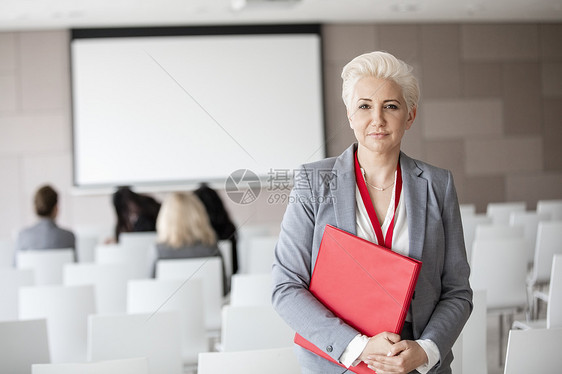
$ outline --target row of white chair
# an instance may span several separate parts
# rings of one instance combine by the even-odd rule
[[[197,374],[215,374],[219,373],[240,374],[262,374],[265,367],[270,374],[299,374],[301,370],[291,346],[286,348],[253,350],[234,352],[218,352],[200,353],[197,370]],[[88,363],[60,364],[33,364],[32,369],[32,374],[149,374],[148,359],[144,358],[139,358],[112,360]]]

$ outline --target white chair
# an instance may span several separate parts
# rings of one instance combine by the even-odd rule
[[[86,357],[86,326],[87,316],[96,312],[93,286],[73,286],[52,285],[48,286],[21,287],[19,297],[19,319],[31,319],[46,318],[49,334],[49,344],[52,363],[69,362],[84,362]]]
[[[459,206],[460,212],[462,217],[470,215],[475,215],[476,213],[476,208],[475,204],[460,204]]]
[[[544,287],[547,286],[549,282],[553,256],[557,254],[562,254],[562,221],[548,221],[546,222],[539,222],[537,234],[537,240],[535,248],[534,264],[528,280],[528,287],[530,295],[532,295],[532,314],[535,319],[537,314],[538,302],[538,298],[547,301],[546,295],[540,290]]]
[[[474,239],[477,240],[481,239],[485,240],[489,240],[507,238],[519,238],[524,239],[523,228],[522,226],[514,226],[506,224],[480,224],[476,226],[475,235]]]
[[[48,336],[47,338],[47,324],[45,319],[37,319],[39,320],[11,321],[0,322],[0,369],[2,373],[17,374],[29,374],[31,365],[35,363],[50,363]]]
[[[100,238],[96,235],[87,235],[83,234],[81,235],[76,235],[76,249],[77,261],[80,263],[90,263],[94,262],[95,252],[95,248],[100,242]]]
[[[129,281],[127,289],[127,313],[159,313],[163,311],[176,311],[181,312],[182,350],[184,363],[193,364],[197,362],[198,353],[208,351],[209,345],[205,331],[204,318],[203,288],[201,279],[191,279],[187,282],[173,279],[169,280],[152,279],[148,280],[135,280]]]
[[[45,364],[36,364],[32,365],[32,374],[149,374],[148,365],[148,360],[143,357],[141,358],[137,358],[114,360],[96,362],[82,363]]]
[[[523,374],[534,373],[549,374],[560,373],[562,365],[562,356],[560,353],[560,348],[562,341],[562,329],[558,328],[554,329],[510,330],[504,370],[504,374]]]
[[[128,281],[127,268],[126,264],[107,264],[85,263],[77,264],[66,264],[63,270],[63,279],[65,285],[93,285],[94,289],[97,311],[98,314],[108,314],[125,313],[126,309],[127,281]]]
[[[539,200],[537,203],[537,213],[544,213],[550,215],[551,220],[562,220],[562,200]]]
[[[147,357],[149,364],[149,373],[154,374],[181,374],[183,370],[181,351],[181,321],[179,312],[161,312],[153,314],[90,315],[88,321],[88,361],[95,361],[142,357]]]
[[[274,256],[275,247],[278,241],[278,236],[265,236],[261,237],[257,237],[251,238],[248,242],[248,247],[246,263],[247,265],[247,273],[254,274],[271,273]]]
[[[14,261],[14,253],[15,249],[13,243],[9,240],[0,240],[0,268],[9,268],[13,267]]]
[[[230,298],[230,305],[235,306],[270,305],[271,305],[272,283],[272,278],[271,274],[235,274],[232,278],[232,282]]]
[[[562,328],[562,255],[558,254],[553,257],[552,267],[550,279],[550,283],[547,308],[546,313],[546,319],[527,321],[514,321],[513,328],[518,329],[549,328]]]
[[[157,232],[124,232],[119,235],[119,242],[122,246],[129,247],[134,247],[138,248],[145,249],[149,248],[155,245],[157,241]]]
[[[510,216],[509,225],[516,227],[522,227],[523,235],[525,239],[527,248],[527,259],[529,268],[532,268],[534,257],[538,226],[539,222],[550,220],[550,216],[546,213],[528,212],[512,212]]]
[[[221,341],[223,352],[258,349],[279,348],[292,346],[294,336],[294,332],[281,318],[275,311],[272,306],[225,306],[223,309],[223,323],[221,335]]]
[[[32,286],[35,284],[34,277],[34,271],[31,269],[22,269],[0,268],[0,321],[18,320],[19,288],[25,286]]]
[[[512,212],[521,212],[526,210],[526,202],[497,202],[495,203],[488,203],[486,211],[486,215],[492,218],[492,222],[495,224],[502,224],[506,225],[509,224],[509,217]]]
[[[469,373],[487,374],[487,313],[486,290],[475,290],[473,297],[473,310],[462,332],[462,373],[471,374]]]
[[[465,244],[467,256],[470,263],[472,256],[471,254],[477,225],[492,224],[492,218],[487,216],[483,214],[476,214],[472,215],[462,216],[462,221],[463,229]]]
[[[128,267],[127,276],[128,279],[144,279],[152,277],[152,273],[154,258],[154,248],[147,247],[125,246],[121,244],[108,244],[106,245],[98,245],[95,250],[95,263],[102,264],[124,264]]]
[[[62,271],[65,264],[74,262],[74,249],[46,249],[44,250],[34,250],[18,251],[16,254],[16,265],[18,269],[33,269],[35,272],[35,282],[37,285],[62,284]]]
[[[499,345],[500,363],[503,358],[504,322],[504,314],[509,316],[509,327],[512,323],[512,317],[515,312],[527,310],[528,303],[526,289],[526,273],[527,265],[525,243],[521,238],[509,239],[505,238],[492,240],[475,240],[473,246],[470,282],[473,290],[487,290],[487,307],[488,313],[499,313]]]
[[[219,373],[240,374],[261,374],[266,372],[269,374],[298,374],[302,372],[292,347],[269,349],[252,350],[233,352],[217,352],[201,353],[199,356],[197,374],[215,374]]]
[[[239,268],[238,273],[248,273],[247,265],[248,267],[247,260],[249,256],[248,252],[249,244],[251,239],[257,237],[265,237],[274,235],[278,235],[279,229],[275,230],[273,226],[265,224],[258,225],[243,225],[238,228],[238,240],[237,244],[238,260]]]
[[[223,283],[222,262],[219,257],[207,257],[203,258],[173,259],[158,260],[156,266],[156,279],[178,279],[184,281],[193,278],[198,278],[202,279],[203,285],[203,296],[205,315],[205,326],[207,330],[219,330],[221,325],[221,310],[223,302]]]
[[[227,280],[230,280],[233,274],[233,267],[232,269],[233,264],[232,257],[233,259],[232,246],[232,242],[229,240],[220,240],[217,244],[221,254],[223,258],[224,263],[225,273]]]

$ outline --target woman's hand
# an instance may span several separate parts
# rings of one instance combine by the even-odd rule
[[[396,334],[388,332],[383,332],[370,338],[369,341],[361,354],[358,359],[365,362],[369,355],[386,355],[391,349],[392,345],[400,341],[400,336]]]
[[[392,344],[387,352],[382,354],[378,353],[368,355],[363,361],[367,364],[370,369],[375,370],[377,374],[404,374],[408,373],[427,362],[428,358],[425,352],[417,342],[410,340],[403,340]]]

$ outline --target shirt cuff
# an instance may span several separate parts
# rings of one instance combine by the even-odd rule
[[[416,370],[421,374],[425,374],[437,364],[440,359],[440,353],[436,344],[432,341],[428,339],[416,340],[416,341],[425,352],[428,358],[428,362],[426,364],[419,366]]]
[[[344,365],[347,368],[358,365],[361,362],[357,359],[361,354],[365,348],[369,340],[368,336],[357,334],[348,345],[345,350],[342,354],[339,359],[340,363]]]

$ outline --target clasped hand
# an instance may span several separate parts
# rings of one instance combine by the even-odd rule
[[[378,374],[404,374],[408,373],[427,362],[427,356],[425,352],[417,342],[410,340],[401,340],[400,336],[396,334],[388,332],[384,332],[370,338],[365,348],[359,357],[360,360],[367,364],[370,369],[374,370]]]

